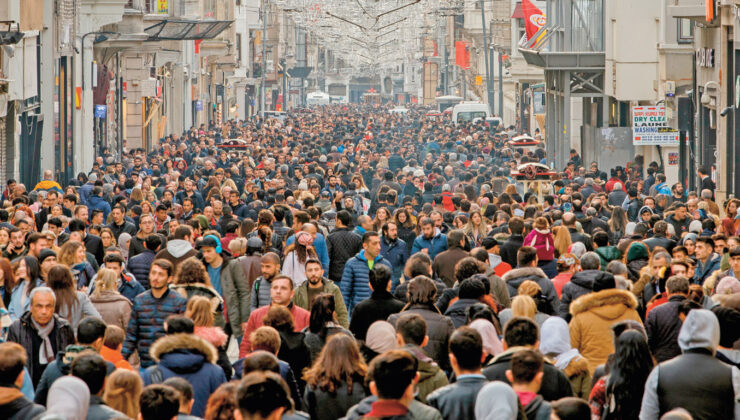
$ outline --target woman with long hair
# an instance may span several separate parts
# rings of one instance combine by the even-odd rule
[[[87,288],[95,275],[95,271],[87,260],[86,249],[83,243],[77,241],[69,240],[61,246],[58,258],[58,262],[69,267],[76,281],[76,285],[77,289]]]
[[[304,231],[300,231],[295,234],[295,241],[284,249],[284,259],[281,273],[293,279],[295,287],[300,286],[307,278],[305,272],[305,268],[306,262],[310,259],[319,259],[313,247],[313,239],[312,235]]]
[[[258,252],[264,255],[268,252],[273,252],[279,255],[281,254],[280,252],[274,245],[275,240],[274,239],[275,236],[273,231],[270,227],[264,226],[257,229],[257,236],[262,240],[263,248]]]
[[[141,187],[135,187],[133,188],[132,188],[127,207],[127,210],[130,210],[133,206],[140,205],[141,202],[144,201],[144,195]]]
[[[475,211],[470,213],[470,217],[464,228],[464,232],[469,238],[471,243],[471,247],[480,247],[482,239],[486,237],[489,230],[489,226],[486,223],[480,211]]]
[[[204,420],[231,420],[235,418],[234,412],[239,409],[236,397],[236,395],[239,383],[235,381],[233,382],[228,382],[221,385],[211,395],[208,400],[204,416]]]
[[[140,410],[139,400],[143,387],[143,382],[138,374],[132,371],[124,369],[117,369],[106,378],[103,399],[106,405],[124,414],[128,417],[134,419],[138,418]]]
[[[609,245],[615,245],[625,236],[626,226],[629,221],[625,210],[618,206],[614,206],[610,219],[606,222],[609,229]]]
[[[104,250],[108,248],[116,245],[116,241],[115,236],[111,229],[105,226],[101,231],[100,236],[103,247]]]
[[[7,308],[10,314],[12,320],[19,319],[30,307],[30,300],[29,296],[32,290],[36,287],[40,286],[44,283],[40,278],[40,268],[37,259],[31,256],[27,256],[17,258],[11,262],[11,270],[15,279],[15,283],[12,291],[9,305]]]
[[[417,232],[415,224],[408,210],[404,208],[399,208],[395,213],[394,218],[396,222],[398,231],[398,237],[406,242],[407,250],[410,256],[413,245],[413,242],[417,236]]]
[[[389,210],[385,207],[381,207],[377,209],[373,223],[374,231],[379,232],[382,226],[389,221],[392,217]]]
[[[554,239],[555,257],[558,258],[563,255],[567,253],[569,248],[572,243],[570,233],[567,227],[563,226],[555,226],[552,228],[552,232]]]
[[[139,229],[135,236],[134,235],[129,243],[129,259],[147,250],[145,243],[146,237],[156,233],[155,228],[155,224],[153,216],[149,214],[142,214],[139,219]]]
[[[350,332],[342,327],[336,320],[335,315],[335,304],[334,295],[327,293],[321,293],[314,298],[310,313],[309,326],[304,330],[306,337],[304,341],[310,352],[312,361],[317,358],[328,337],[334,334],[343,333],[352,336]]]
[[[740,200],[735,198],[731,198],[727,203],[725,207],[725,216],[722,220],[720,226],[719,233],[725,234],[727,236],[734,236],[740,226],[740,219],[737,218],[738,214],[738,210],[740,207]]]
[[[366,185],[363,178],[360,174],[355,174],[352,178],[351,182],[354,184],[354,188],[357,193],[362,195],[366,198],[370,199],[370,190]]]
[[[654,364],[647,341],[643,333],[636,330],[625,330],[615,340],[615,351],[609,362],[609,376],[601,378],[592,391],[590,401],[594,415],[598,412],[599,418],[606,419],[637,419],[639,415],[645,384]],[[596,403],[594,394],[603,389],[605,396],[603,405]]]
[[[536,322],[540,328],[549,317],[541,308],[548,305],[542,294],[542,290],[538,284],[531,280],[527,280],[522,283],[517,290],[518,295],[512,299],[511,308],[507,308],[503,310],[498,314],[501,325],[505,326],[508,321],[514,317],[526,317]]]
[[[209,299],[203,296],[194,296],[188,300],[186,308],[185,316],[193,321],[194,325],[194,334],[213,345],[218,351],[218,359],[217,364],[222,367],[228,381],[232,377],[232,367],[229,361],[226,351],[226,346],[228,337],[221,327],[214,326],[214,318],[211,303]]]
[[[125,331],[128,325],[132,308],[132,303],[118,291],[118,276],[116,272],[110,269],[102,268],[98,272],[95,281],[95,287],[90,299],[95,309],[99,312],[102,319],[109,325],[116,325],[120,327]]]
[[[365,376],[367,372],[367,367],[356,343],[352,337],[342,334],[337,334],[330,338],[311,368],[305,372],[306,389],[304,395],[304,400],[308,405],[307,409],[311,419],[320,420],[333,420],[344,416],[351,407],[363,399],[368,394],[363,385]]]
[[[184,298],[189,299],[195,296],[202,296],[209,300],[214,318],[215,325],[223,328],[225,324],[223,312],[223,300],[217,291],[213,288],[207,271],[203,263],[195,257],[190,257],[181,263],[175,276],[174,285],[170,287]]]
[[[61,264],[57,264],[50,269],[47,278],[47,286],[53,290],[55,295],[55,312],[61,317],[66,319],[70,324],[75,332],[80,321],[85,317],[89,316],[101,318],[100,314],[93,305],[85,292],[77,291],[75,281],[69,268]]]
[[[8,308],[10,303],[13,290],[15,284],[15,280],[12,268],[10,263],[7,258],[0,258],[0,296],[2,299],[2,303],[4,308]]]
[[[9,230],[7,227],[3,227],[1,228],[0,229],[0,252],[5,251],[9,242],[10,242],[10,235]]]

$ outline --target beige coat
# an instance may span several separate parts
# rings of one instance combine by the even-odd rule
[[[115,325],[121,327],[125,333],[131,313],[132,303],[117,291],[106,290],[101,292],[97,297],[95,292],[90,296],[91,302],[100,314],[103,320],[109,325]]]

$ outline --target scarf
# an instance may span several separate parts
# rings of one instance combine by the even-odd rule
[[[44,326],[39,325],[31,316],[31,321],[34,328],[36,329],[37,333],[42,340],[42,344],[39,350],[39,363],[45,365],[55,360],[55,356],[52,344],[49,337],[55,325],[54,317]]]

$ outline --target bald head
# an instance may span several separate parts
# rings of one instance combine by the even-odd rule
[[[262,262],[275,264],[279,266],[280,264],[280,258],[276,253],[272,252],[266,252],[261,258]]]

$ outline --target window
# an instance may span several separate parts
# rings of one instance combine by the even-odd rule
[[[692,43],[694,36],[694,25],[692,20],[682,18],[678,20],[678,37],[677,42],[683,44]]]

